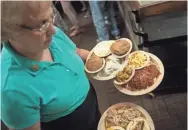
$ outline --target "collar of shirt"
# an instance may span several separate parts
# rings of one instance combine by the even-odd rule
[[[9,43],[6,43],[3,45],[4,49],[10,53],[12,57],[16,62],[19,65],[28,72],[33,75],[37,75],[38,74],[45,68],[54,64],[58,64],[59,63],[54,61],[54,62],[41,61],[43,62],[36,61],[25,57],[19,54],[13,50]],[[50,49],[51,52],[58,50],[59,49],[55,46],[52,45],[54,44],[51,44]]]
[[[40,73],[43,69],[55,65],[53,64],[58,64],[62,66],[66,69],[78,75],[80,73],[81,75],[84,71],[84,64],[81,58],[75,53],[76,46],[61,30],[55,27],[56,31],[56,34],[53,35],[52,40],[52,41],[49,48],[53,57],[54,61],[53,62],[49,62],[41,61],[40,62],[32,60],[20,55],[12,49],[12,47],[7,43],[4,44],[3,54],[5,57],[9,56],[11,57],[11,61],[14,62],[19,65],[25,70],[29,73],[35,76],[36,75]],[[8,58],[3,58],[6,59]]]

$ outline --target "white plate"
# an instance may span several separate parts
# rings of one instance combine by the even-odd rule
[[[124,58],[125,57],[131,52],[132,48],[132,44],[131,40],[130,40],[127,38],[122,38],[117,40],[125,40],[130,44],[130,48],[128,52],[125,54],[121,56],[116,55],[112,53],[116,58]]]
[[[157,63],[157,66],[161,74],[160,74],[152,86],[151,86],[146,89],[141,90],[137,91],[131,91],[120,86],[115,84],[114,85],[119,91],[125,94],[134,96],[143,95],[149,93],[158,87],[162,80],[163,80],[164,74],[164,68],[163,64],[160,59],[156,56],[150,53],[147,54]]]
[[[94,54],[97,56],[101,57],[105,57],[111,54],[110,48],[113,42],[114,44],[115,40],[110,40],[108,41],[103,41],[98,43],[93,49]],[[107,51],[106,52],[106,53],[103,52]]]
[[[147,118],[145,119],[149,122],[151,129],[151,130],[155,130],[154,124],[150,116],[147,112],[146,110],[145,110],[141,107],[135,104],[127,102],[122,102],[124,103],[119,103],[112,106],[105,111],[100,119],[100,121],[99,121],[97,130],[106,130],[105,127],[105,119],[107,115],[107,111],[111,109],[113,109],[124,105],[128,105],[132,107],[133,108],[137,109],[138,110],[142,113],[143,113],[143,115]]]
[[[150,60],[148,53],[144,51],[135,51],[129,54],[129,56],[128,61],[129,59],[133,54],[138,53],[142,53],[146,55],[147,59],[147,60],[143,66],[141,67],[136,67],[138,68],[135,67],[136,70],[141,69],[148,65],[148,64]]]

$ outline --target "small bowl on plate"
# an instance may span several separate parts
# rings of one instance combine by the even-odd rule
[[[110,48],[111,46],[115,41],[116,40],[110,40],[108,41],[104,41],[100,42],[94,47],[93,51],[96,56],[101,57],[105,57],[111,54]]]
[[[128,74],[128,72],[125,72],[125,70],[127,67],[124,68],[124,69],[120,71],[116,74],[116,79],[118,76],[118,74],[121,74],[122,77],[123,73],[125,76],[125,74],[129,75],[128,79],[125,79],[121,82],[117,81],[117,79],[114,80],[114,84],[119,85],[123,85],[129,82],[133,77],[135,73],[135,69],[134,69],[130,67],[131,71],[131,74]]]
[[[130,55],[129,53],[128,60],[128,65],[135,69],[141,69],[145,67],[149,64],[150,60],[150,58],[147,52],[141,51],[136,51],[132,52]]]
[[[96,70],[93,71],[89,70],[88,71],[87,64],[87,63],[89,59],[86,61],[85,67],[85,71],[91,74],[93,74],[97,73],[102,70],[105,66],[105,59],[104,58],[100,58],[102,59],[102,66]]]
[[[116,40],[116,42],[114,42],[110,48],[110,50],[112,54],[113,55],[117,58],[119,58],[120,59],[125,57],[131,52],[132,48],[132,43],[129,39],[125,38],[121,38],[121,39]],[[128,50],[127,48],[128,46]],[[127,46],[124,46],[125,45]]]

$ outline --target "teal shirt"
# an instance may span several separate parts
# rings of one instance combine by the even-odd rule
[[[86,76],[84,69],[84,64],[80,58],[75,51],[76,47],[75,45],[60,29],[56,28],[56,33],[53,37],[53,39],[50,46],[50,50],[54,60],[54,62],[39,62],[28,59],[17,54],[8,44],[4,44],[4,48],[2,52],[1,67],[2,74],[1,81],[2,102],[1,107],[1,117],[3,121],[8,127],[16,129],[21,129],[26,128],[33,125],[40,120],[42,122],[48,122],[59,118],[69,114],[73,112],[76,108],[82,104],[86,97],[89,90],[89,82]]]

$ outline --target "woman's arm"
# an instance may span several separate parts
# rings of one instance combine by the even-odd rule
[[[76,52],[82,59],[84,62],[86,60],[88,55],[89,55],[89,51],[84,49],[76,48]]]
[[[34,125],[23,130],[41,130],[40,127],[40,121],[38,122]],[[8,129],[11,130],[17,130],[15,129]]]

